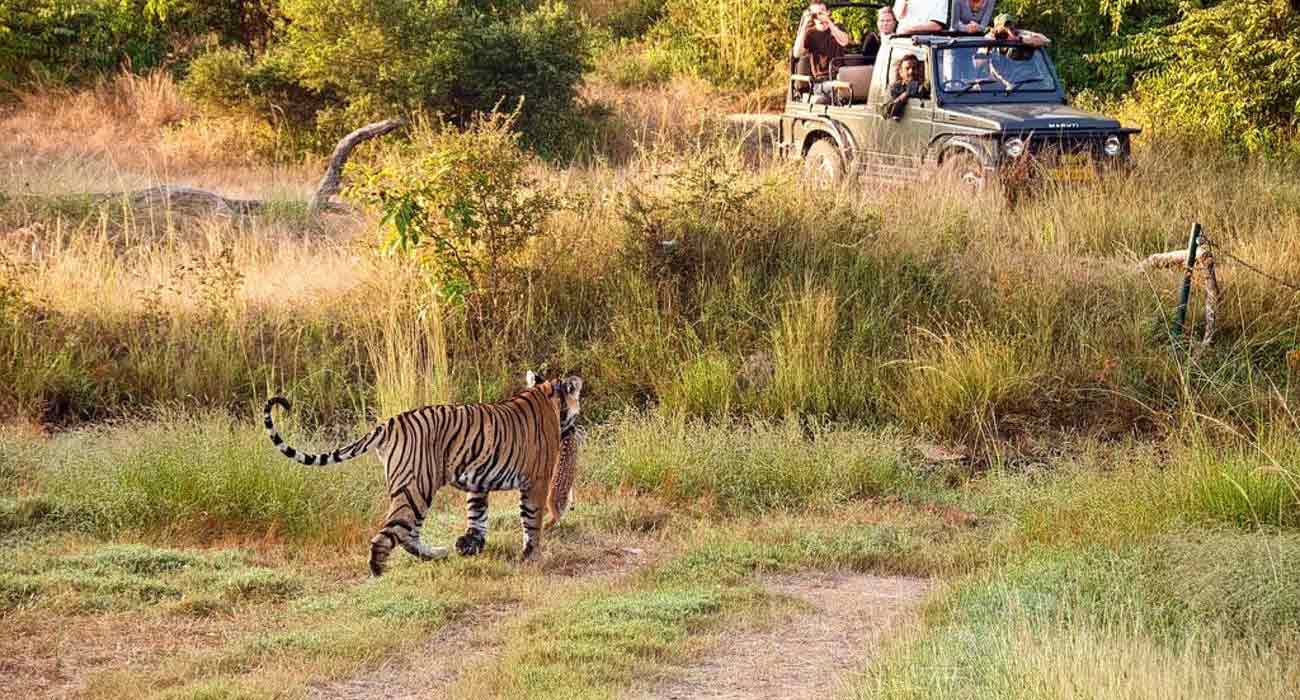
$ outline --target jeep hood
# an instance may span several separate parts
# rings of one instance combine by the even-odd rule
[[[1101,131],[1120,130],[1122,125],[1116,120],[1090,113],[1063,104],[1020,104],[1012,103],[990,104],[950,104],[943,108],[949,115],[944,121],[982,128],[990,128],[1013,132],[1022,131]]]

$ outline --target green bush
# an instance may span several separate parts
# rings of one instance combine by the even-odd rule
[[[537,234],[554,201],[526,171],[532,160],[518,145],[518,138],[510,129],[514,117],[497,113],[478,119],[464,131],[449,127],[419,131],[410,149],[399,148],[378,165],[358,168],[358,179],[349,194],[382,211],[390,249],[413,253],[431,275],[441,296],[456,303],[468,302],[478,322],[489,327],[498,301],[515,280],[515,259],[529,239]]]
[[[439,114],[458,123],[467,123],[473,115],[495,109],[518,110],[517,124],[530,144],[552,153],[563,150],[574,122],[576,89],[589,64],[587,40],[581,24],[563,3],[555,2],[510,14],[502,10],[481,11],[462,3],[409,0],[286,0],[280,4],[285,20],[283,36],[254,61],[223,48],[196,58],[186,86],[190,94],[207,103],[227,108],[249,107],[270,119],[287,118],[294,126],[315,129],[322,145],[369,121],[411,113]]]
[[[0,5],[0,80],[19,84],[39,74],[59,80],[80,79],[115,69],[124,63],[139,71],[186,59],[189,49],[208,37],[221,44],[235,44],[250,48],[264,44],[273,30],[274,0],[235,1],[161,0],[1,0]]]
[[[1197,141],[1211,141],[1249,152],[1275,151],[1294,143],[1300,106],[1300,13],[1283,0],[1263,2],[1225,3],[1204,9],[1191,9],[1174,27],[1144,37],[1142,54],[1168,58],[1138,82],[1136,103],[1149,129],[1160,134]]]

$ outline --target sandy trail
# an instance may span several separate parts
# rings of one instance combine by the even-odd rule
[[[768,630],[724,633],[715,655],[660,684],[631,694],[640,700],[708,699],[713,700],[781,700],[822,699],[834,694],[847,677],[864,668],[882,636],[921,600],[931,584],[924,579],[843,574],[810,573],[769,578],[764,584],[771,591],[803,600],[815,608]]]

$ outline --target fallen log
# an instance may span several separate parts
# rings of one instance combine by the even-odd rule
[[[1138,271],[1144,271],[1155,268],[1176,267],[1185,264],[1189,252],[1185,249],[1181,250],[1152,254],[1140,262],[1137,267]],[[1198,262],[1207,253],[1205,248],[1198,248],[1197,257]]]
[[[1210,345],[1216,330],[1217,308],[1221,293],[1215,269],[1215,262],[1209,241],[1203,241],[1197,249],[1195,264],[1200,271],[1206,293],[1205,304],[1204,331],[1200,342],[1193,348],[1192,355],[1197,358]],[[1188,254],[1187,249],[1151,254],[1137,264],[1137,271],[1144,272],[1159,268],[1177,268],[1186,265]]]
[[[162,185],[145,189],[128,192],[100,194],[95,196],[96,200],[124,199],[133,207],[164,207],[175,210],[188,210],[192,211],[205,210],[228,216],[241,216],[250,214],[260,209],[263,204],[260,200],[231,199],[209,191],[184,186]]]
[[[193,214],[208,212],[224,216],[239,217],[251,215],[266,206],[263,200],[229,198],[214,192],[181,185],[160,185],[141,190],[93,194],[88,196],[97,201],[123,199],[133,207],[161,207]],[[352,152],[361,142],[389,133],[406,123],[400,119],[389,119],[364,126],[352,132],[339,141],[331,156],[329,164],[313,196],[307,204],[307,213],[314,217],[324,212],[347,212],[348,208],[329,199],[341,189],[342,172]]]

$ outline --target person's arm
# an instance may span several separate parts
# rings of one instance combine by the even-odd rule
[[[995,0],[986,0],[982,10],[974,20],[979,23],[981,31],[986,28],[990,27],[993,19],[994,13]]]
[[[972,32],[978,31],[978,22],[971,10],[969,0],[959,0],[954,6],[956,13],[952,20],[953,26],[964,31]]]
[[[801,20],[791,54],[793,58],[798,59],[803,57],[807,52],[805,45],[806,35],[808,27],[811,21],[811,14],[805,10]]]
[[[1042,34],[1026,30],[1019,30],[1018,34],[1022,42],[1030,46],[1037,47],[1041,47],[1051,44],[1051,39]]]
[[[851,36],[837,25],[831,17],[828,11],[823,15],[832,36],[841,47],[847,46],[852,40]]]

